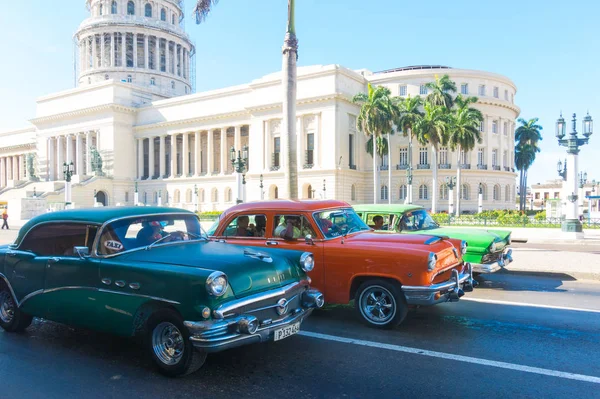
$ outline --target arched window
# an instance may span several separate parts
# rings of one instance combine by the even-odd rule
[[[461,185],[461,191],[460,196],[461,194],[461,199],[468,200],[470,199],[470,192],[469,185],[465,183]]]
[[[274,185],[271,185],[269,189],[269,199],[277,199],[278,197],[278,187]]]
[[[422,200],[427,200],[428,198],[428,189],[427,185],[421,185],[419,188],[419,199]]]
[[[100,4],[99,7],[99,15],[103,15],[103,4]]]
[[[399,199],[401,200],[405,200],[407,197],[407,186],[405,185],[401,185],[399,189]]]
[[[174,202],[176,203],[178,203],[182,202],[180,200],[180,190],[176,189],[178,190],[175,190],[174,195]]]
[[[159,197],[158,192],[154,192],[154,196],[153,194],[154,199],[154,203],[158,203],[158,199]],[[162,200],[162,197],[161,198]]]
[[[494,185],[493,190],[493,200],[495,201],[499,201],[500,199],[500,186],[498,185]]]
[[[212,195],[212,202],[218,202],[219,198],[218,194],[218,190],[215,188],[213,188]]]
[[[381,200],[387,200],[388,198],[388,189],[387,185],[382,185],[380,190],[380,194]]]
[[[143,198],[143,203],[146,204],[147,204],[147,194],[149,193],[145,192],[144,191]]]
[[[275,187],[274,192],[274,198],[277,199],[278,199],[278,187]]]
[[[191,189],[187,189],[186,192],[186,203],[192,203],[192,191]]]
[[[440,187],[440,199],[443,200],[448,200],[449,196],[449,189],[447,185],[448,184],[442,184]]]
[[[166,21],[166,10],[163,8],[162,8],[160,13],[160,17],[161,21]]]
[[[185,86],[185,94],[188,94],[188,88],[189,87]]]
[[[172,19],[171,17],[172,21],[172,24],[175,25],[175,14],[172,14]]]
[[[156,84],[155,78],[153,76],[150,80],[150,84],[151,86],[155,86]]]
[[[505,201],[510,201],[510,187],[511,186],[507,185],[505,187]]]
[[[308,185],[307,188],[307,196],[305,196],[309,199],[312,199],[313,198],[313,194],[312,185]]]
[[[351,187],[351,199],[352,201],[356,201],[356,186],[353,184]]]
[[[175,87],[175,82],[173,81],[171,81],[171,87],[174,91]]]
[[[228,202],[232,202],[232,192],[231,188],[227,187],[225,190],[225,202],[230,203]]]
[[[127,75],[127,83],[132,83],[132,75]]]
[[[152,17],[152,5],[150,3],[146,3],[145,8],[145,17]]]
[[[117,14],[117,1],[115,0],[113,0],[111,6],[111,14]]]
[[[205,194],[204,189],[200,189],[199,192],[199,197],[198,201],[204,203],[205,201]]]
[[[486,185],[482,183],[480,186],[482,195],[482,199],[485,201],[487,201],[487,187]]]
[[[135,15],[135,4],[133,1],[129,1],[127,5],[127,14],[130,15]],[[150,7],[150,13],[151,11],[151,5]],[[149,4],[146,5],[149,6]]]

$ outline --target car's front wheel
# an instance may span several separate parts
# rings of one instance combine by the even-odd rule
[[[4,281],[0,281],[0,325],[6,332],[22,332],[31,324],[33,317],[22,312],[19,308],[8,286]]]
[[[398,326],[406,317],[408,310],[407,304],[399,284],[390,282],[383,280],[378,279],[367,281],[361,284],[357,291],[355,299],[355,307],[362,321],[369,326],[379,328],[392,328]]]
[[[171,377],[183,376],[194,372],[200,368],[205,362],[207,355],[203,352],[197,351],[190,340],[189,332],[184,325],[180,316],[175,312],[167,310],[162,310],[153,314],[148,321],[147,326],[146,346],[154,363],[162,374]]]

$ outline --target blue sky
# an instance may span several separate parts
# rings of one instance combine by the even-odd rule
[[[337,63],[353,69],[365,68],[375,71],[408,65],[435,64],[500,73],[512,79],[519,89],[514,101],[522,108],[522,118],[539,117],[544,130],[542,150],[530,172],[529,184],[556,177],[556,161],[565,156],[564,149],[559,149],[554,136],[555,122],[561,110],[569,120],[573,111],[578,114],[578,130],[582,129],[579,121],[588,109],[597,122],[596,133],[580,155],[580,169],[586,169],[590,178],[600,179],[600,157],[596,155],[600,146],[600,80],[597,73],[600,60],[600,35],[597,29],[600,1],[518,0],[489,1],[473,0],[430,0],[426,2],[391,0],[297,0],[297,31],[300,42],[299,65],[326,64]],[[0,131],[23,127],[35,113],[35,98],[73,87],[72,36],[80,22],[88,16],[84,0],[29,0],[5,2],[0,17],[0,47],[4,55],[0,64]],[[197,90],[202,91],[244,83],[281,68],[281,52],[287,9],[286,0],[221,0],[206,23],[196,27],[192,18],[187,18],[187,30],[197,46]],[[191,14],[193,0],[186,0],[186,13]]]

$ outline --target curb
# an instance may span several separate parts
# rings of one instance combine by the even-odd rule
[[[540,277],[549,277],[563,279],[568,278],[576,280],[600,281],[600,273],[586,272],[560,271],[546,272],[548,271],[538,271],[526,269],[508,269],[504,268],[493,274],[525,275],[527,276]]]

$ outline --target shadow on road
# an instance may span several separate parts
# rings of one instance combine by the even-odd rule
[[[494,274],[481,274],[475,278],[479,283],[478,290],[482,290],[489,289],[493,290],[514,291],[552,292],[565,292],[569,290],[562,288],[564,282],[571,281],[577,281],[577,279],[567,274],[561,273],[544,273],[531,271],[511,271],[509,272],[504,270]]]

